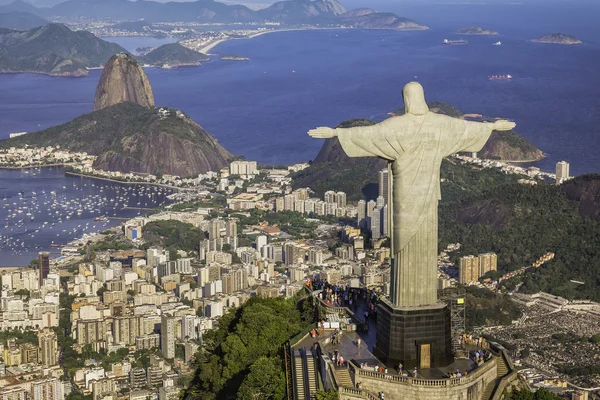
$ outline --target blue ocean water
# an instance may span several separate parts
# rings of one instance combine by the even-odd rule
[[[428,100],[448,102],[466,112],[515,119],[518,131],[549,155],[538,165],[551,171],[555,162],[563,159],[570,162],[572,173],[600,172],[600,159],[596,150],[600,110],[598,97],[600,52],[599,29],[590,16],[592,10],[574,10],[565,5],[547,10],[531,5],[512,6],[458,5],[422,8],[413,5],[411,17],[432,27],[427,32],[406,32],[350,30],[298,31],[264,35],[250,40],[234,40],[220,44],[214,51],[250,56],[251,62],[230,62],[214,60],[200,67],[175,70],[146,69],[158,104],[181,109],[202,125],[232,152],[263,163],[285,163],[311,160],[317,153],[322,143],[307,137],[306,130],[319,125],[332,126],[348,118],[384,119],[389,112],[401,106],[401,88],[408,80],[418,80],[424,85]],[[30,74],[0,75],[0,138],[12,132],[37,130],[64,122],[90,110],[100,71],[92,71],[88,78],[56,78]],[[453,33],[457,27],[477,23],[502,33],[493,37],[470,37],[468,46],[441,46],[441,40],[457,38]],[[579,46],[544,45],[531,43],[530,38],[558,30],[577,35],[586,42]],[[493,74],[512,74],[515,78],[509,82],[488,82],[487,77]],[[112,38],[132,50],[141,45],[131,38]],[[563,18],[568,13],[579,12],[578,18]],[[503,46],[491,46],[495,40],[502,40]]]

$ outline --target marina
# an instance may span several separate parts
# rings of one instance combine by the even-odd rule
[[[123,220],[144,214],[168,201],[167,196],[174,192],[171,189],[146,185],[124,185],[79,177],[65,176],[63,168],[56,167],[19,170],[0,170],[0,198],[2,202],[0,209],[0,252],[4,255],[0,261],[1,266],[27,265],[36,258],[39,251],[60,252],[60,247],[75,239],[119,225]]]

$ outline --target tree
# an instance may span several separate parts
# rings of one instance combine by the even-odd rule
[[[334,391],[320,391],[316,393],[316,399],[319,400],[338,400],[339,396],[338,392]]]
[[[560,400],[560,397],[549,391],[548,389],[544,388],[539,388],[534,394],[533,399],[536,400]]]
[[[270,399],[275,400],[284,399],[286,395],[285,382],[285,378],[281,366],[279,365],[280,361],[274,358],[262,356],[253,363],[250,368],[250,373],[246,376],[241,385],[238,392],[237,398],[241,400],[249,400]]]
[[[519,390],[515,390],[511,392],[509,399],[512,400],[534,400],[533,393],[525,389],[521,389]]]

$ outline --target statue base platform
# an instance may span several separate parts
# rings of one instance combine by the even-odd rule
[[[400,362],[405,369],[421,368],[435,368],[448,366],[454,362],[454,358],[452,350],[451,325],[451,314],[447,305],[443,303],[418,307],[396,307],[385,299],[378,304],[377,315],[376,343],[372,353],[389,367],[396,368]]]

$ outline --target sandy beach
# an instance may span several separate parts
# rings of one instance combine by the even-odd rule
[[[349,29],[347,28],[323,28],[307,27],[305,28],[299,28],[279,29],[275,29],[260,31],[243,38],[231,38],[221,39],[213,42],[203,47],[203,48],[198,51],[207,55],[215,55],[207,53],[221,43],[230,40],[246,40],[250,39],[267,34],[279,32],[301,31],[314,30],[330,30]]]

